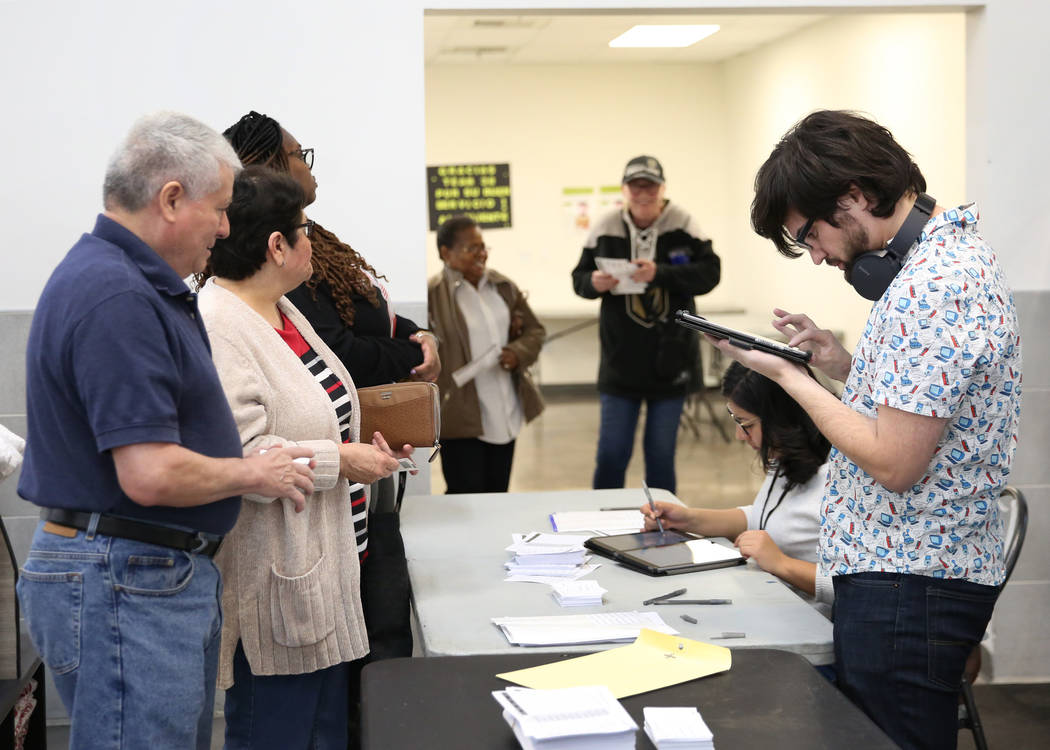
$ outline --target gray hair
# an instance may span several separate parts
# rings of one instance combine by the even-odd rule
[[[109,161],[103,187],[104,204],[107,209],[118,208],[133,212],[144,208],[167,182],[175,181],[181,184],[190,199],[198,199],[218,189],[221,183],[220,165],[226,165],[235,175],[241,170],[241,163],[234,150],[222,135],[194,118],[176,112],[162,111],[144,116],[136,121]]]

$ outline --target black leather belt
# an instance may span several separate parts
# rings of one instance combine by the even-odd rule
[[[210,557],[214,556],[222,541],[222,537],[202,532],[189,532],[153,524],[106,515],[102,514],[99,519],[96,529],[99,534],[177,549]],[[46,521],[80,530],[87,530],[91,519],[92,513],[56,508],[46,508],[41,511],[41,518]]]

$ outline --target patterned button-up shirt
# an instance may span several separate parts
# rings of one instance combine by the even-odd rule
[[[880,406],[949,420],[923,477],[909,490],[899,494],[886,489],[842,453],[833,448],[822,517],[819,565],[822,573],[837,575],[864,572],[898,572],[967,580],[994,586],[1003,581],[1002,534],[996,499],[1007,482],[1017,437],[1021,390],[1021,345],[1013,298],[994,252],[977,231],[978,208],[971,203],[930,218],[899,274],[872,309],[855,353],[841,400],[857,412],[875,419]]]

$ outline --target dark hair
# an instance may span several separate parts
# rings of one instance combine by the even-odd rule
[[[479,226],[475,220],[467,216],[462,215],[452,217],[443,222],[438,229],[436,235],[436,243],[440,254],[441,247],[447,247],[451,248],[454,244],[459,233],[464,230]]]
[[[271,167],[282,172],[288,172],[288,160],[283,148],[283,131],[281,126],[274,118],[251,111],[223,132],[223,136],[228,140],[240,158],[243,165],[260,164]]]
[[[788,211],[793,209],[807,219],[819,219],[838,227],[834,217],[838,208],[838,200],[855,185],[874,205],[870,213],[882,219],[892,214],[899,199],[907,193],[920,193],[926,190],[926,181],[908,152],[897,143],[888,129],[867,118],[848,111],[823,110],[812,113],[796,124],[783,137],[760,168],[755,179],[755,195],[751,208],[751,225],[758,235],[772,240],[780,253],[793,259],[803,254],[793,248],[793,238],[786,233],[783,224]]]
[[[317,287],[322,282],[327,285],[340,317],[346,326],[353,327],[355,319],[354,294],[360,295],[376,308],[380,306],[379,293],[373,280],[385,279],[349,245],[340,241],[336,235],[315,222],[311,236],[313,275],[305,284],[317,301]],[[266,115],[251,111],[224,132],[244,165],[260,163],[285,173],[289,171],[288,157],[283,148],[284,130],[277,120]]]
[[[275,231],[281,232],[290,243],[296,242],[301,229],[297,229],[305,202],[305,196],[301,186],[294,178],[265,167],[256,165],[244,169],[234,180],[232,201],[227,211],[231,233],[225,238],[216,240],[206,269],[198,278],[198,285],[211,275],[232,280],[241,280],[251,277],[263,266],[267,255],[269,236]]]
[[[760,418],[762,426],[762,439],[759,452],[763,467],[767,472],[777,467],[785,478],[789,489],[812,478],[827,459],[831,445],[800,405],[772,380],[734,361],[723,376],[722,392],[725,397]]]

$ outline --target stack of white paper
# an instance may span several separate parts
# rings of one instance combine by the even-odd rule
[[[528,750],[634,750],[637,725],[605,686],[587,686],[547,690],[512,687],[491,693],[504,709],[503,716],[513,730],[522,748]]]
[[[538,532],[527,534],[512,534],[513,543],[505,549],[516,554],[505,566],[509,574],[506,580],[551,583],[563,579],[576,579],[596,569],[597,565],[587,564],[590,558],[583,545],[588,536],[557,535]]]
[[[608,590],[602,589],[596,580],[572,580],[558,581],[551,584],[553,596],[560,606],[566,607],[575,606],[586,606],[601,605],[603,601],[602,596]]]
[[[713,734],[702,719],[698,711],[693,707],[645,707],[643,711],[644,719],[644,730],[658,750],[713,750]]]
[[[644,517],[640,511],[636,510],[628,511],[580,511],[558,512],[551,514],[550,519],[555,532],[570,532],[589,531],[607,535],[637,532],[644,528]]]
[[[561,645],[633,641],[639,636],[641,629],[646,628],[671,635],[679,633],[663,621],[658,613],[632,611],[627,612],[575,615],[493,618],[492,622],[499,627],[512,645],[533,646]]]

